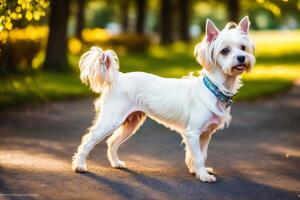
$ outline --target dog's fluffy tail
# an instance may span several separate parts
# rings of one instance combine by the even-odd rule
[[[119,71],[119,61],[117,56],[115,52],[111,50],[105,51],[98,47],[92,47],[89,51],[84,53],[81,57],[79,63],[80,73],[80,77],[81,81],[85,84],[90,85],[91,90],[95,92],[101,92],[105,88],[111,88],[114,82],[118,79]]]

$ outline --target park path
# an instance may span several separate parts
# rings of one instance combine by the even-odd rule
[[[106,144],[103,142],[97,145],[88,159],[89,173],[83,174],[76,174],[71,171],[71,158],[83,134],[93,119],[92,99],[49,103],[41,106],[9,109],[0,113],[0,193],[0,199],[147,199],[272,199],[291,199],[300,200],[300,86],[293,89],[270,100],[261,100],[251,103],[237,103],[232,107],[233,119],[230,127],[215,134],[209,148],[208,165],[216,170],[218,183],[212,184],[205,184],[201,183],[189,174],[184,163],[184,153],[180,137],[176,134],[148,119],[136,135],[124,144],[120,150],[120,157],[127,162],[128,169],[120,170],[111,168],[106,157]],[[9,196],[2,194],[15,194]]]

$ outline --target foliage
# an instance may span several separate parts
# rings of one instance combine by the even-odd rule
[[[27,71],[39,68],[42,64],[44,56],[44,51],[48,34],[48,27],[44,26],[39,27],[37,26],[28,26],[22,29],[16,28],[12,30],[0,32],[0,47],[1,51],[0,58],[0,69],[3,71]],[[70,38],[68,42],[68,47],[70,54],[79,55],[85,50],[85,46],[99,45],[103,48],[112,48],[117,50],[124,49],[133,52],[137,52],[146,51],[150,44],[150,40],[148,37],[141,35],[127,34],[117,35],[113,35],[105,29],[95,28],[97,29],[84,29],[82,32],[82,41],[75,38]]]
[[[48,33],[48,27],[35,27],[29,26],[24,29],[14,29],[10,31],[4,31],[0,32],[0,47],[1,51],[0,58],[0,69],[7,71],[25,70],[29,70],[31,67],[36,68],[41,64],[39,60],[36,59],[37,56],[41,51],[45,45],[45,39]],[[8,69],[9,66],[13,66],[13,69]]]
[[[127,50],[131,52],[143,52],[147,50],[151,43],[151,41],[149,37],[145,35],[132,34],[126,33],[115,35],[113,35],[105,29],[96,28],[94,29],[84,29],[82,33],[82,35],[83,41],[89,45],[96,45],[100,46],[104,48],[111,47],[115,49],[123,49]]]
[[[82,37],[83,41],[88,42],[86,43],[90,43],[99,44],[108,43],[108,42],[112,35],[105,29],[97,28],[93,28],[95,29],[84,29],[82,32]]]
[[[125,47],[126,49],[127,50],[131,52],[142,52],[146,51],[149,47],[151,43],[151,41],[149,37],[145,35],[133,34],[120,34],[112,37],[109,42],[115,48],[121,47]]]
[[[38,21],[42,16],[43,18],[46,14],[46,10],[49,5],[49,1],[47,0],[0,0],[0,32],[3,30],[11,30],[13,27],[13,22],[24,20],[30,21],[33,20]]]
[[[4,31],[0,32],[0,39],[1,43],[4,43],[8,41],[9,40],[13,42],[19,40],[30,40],[43,41],[46,39],[48,32],[48,27],[44,26],[40,27],[28,26],[25,28],[20,29],[18,28],[14,29],[10,31]]]
[[[68,44],[68,48],[71,54],[77,55],[81,53],[82,49],[82,45],[83,46],[81,42],[78,38],[73,37],[69,39]]]
[[[240,8],[239,18],[245,15],[249,15],[251,23],[251,28],[256,30],[260,29],[293,28],[300,27],[299,21],[300,17],[300,2],[297,0],[239,0]],[[213,19],[219,27],[223,26],[228,20],[228,0],[213,0],[209,1],[194,1],[191,14],[192,16],[191,20],[192,24],[197,24],[201,25],[201,30],[204,30],[205,26],[204,27],[206,18]]]
[[[114,15],[113,12],[112,8],[108,6],[101,8],[96,11],[94,15],[92,20],[89,22],[88,27],[94,28],[96,27],[105,28],[108,23],[112,20]]]

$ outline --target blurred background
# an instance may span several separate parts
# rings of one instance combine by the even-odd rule
[[[0,0],[0,109],[15,105],[32,104],[57,99],[64,99],[91,95],[90,91],[80,83],[78,75],[78,62],[81,54],[92,46],[96,45],[105,49],[110,48],[115,50],[119,57],[121,71],[144,71],[167,77],[179,77],[187,75],[189,72],[201,70],[201,65],[197,64],[193,55],[193,46],[203,38],[206,18],[212,19],[221,30],[228,21],[238,22],[243,16],[249,15],[251,23],[251,35],[256,45],[257,63],[253,72],[244,76],[245,86],[235,99],[240,100],[252,100],[263,97],[274,95],[291,87],[300,76],[300,0],[173,0],[8,0]]]

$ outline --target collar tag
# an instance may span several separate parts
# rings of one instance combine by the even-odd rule
[[[226,102],[226,106],[225,104],[226,108],[230,107],[233,103],[233,101],[234,100],[230,99]]]

